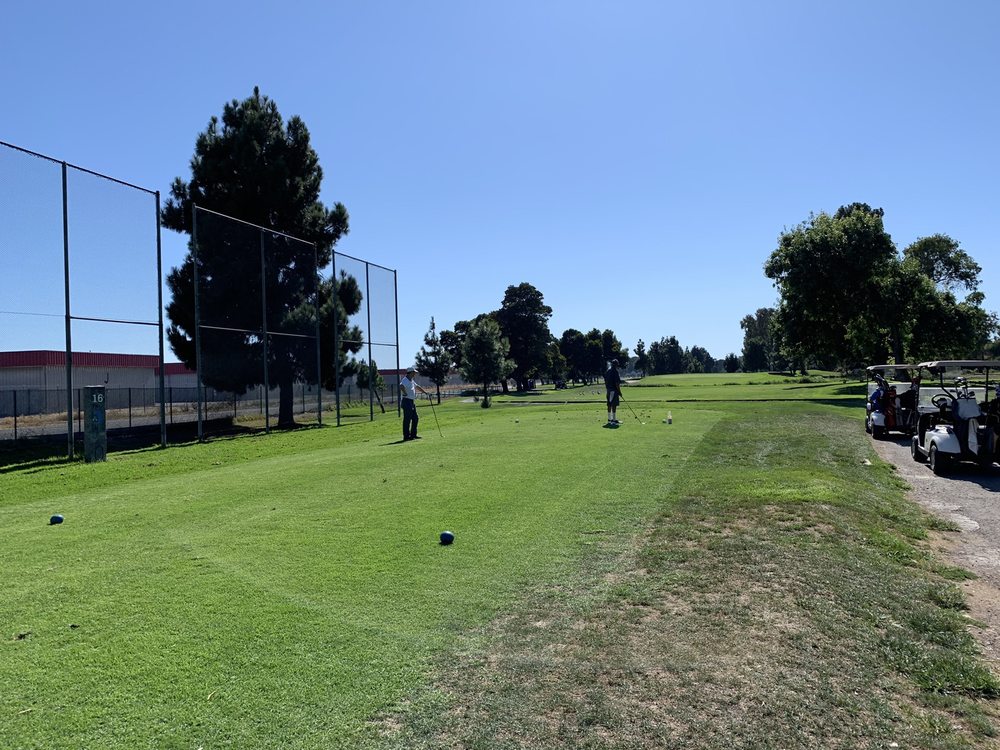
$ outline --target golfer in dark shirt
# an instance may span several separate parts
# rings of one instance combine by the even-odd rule
[[[616,417],[616,411],[619,401],[621,390],[621,379],[617,369],[619,363],[617,359],[614,359],[605,373],[604,378],[607,393],[608,413],[608,425],[617,425],[619,422]]]

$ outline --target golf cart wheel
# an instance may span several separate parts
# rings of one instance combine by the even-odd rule
[[[911,440],[911,456],[916,463],[925,463],[927,459],[921,451],[919,447],[919,440],[915,435]]]
[[[865,423],[865,428],[867,433],[871,434],[872,432],[872,423],[870,417],[866,416]]]
[[[949,461],[947,457],[941,455],[936,444],[932,444],[929,451],[929,462],[932,472],[936,475],[940,476],[945,474],[947,470]]]
[[[872,428],[872,435],[875,440],[881,440],[885,438],[887,428],[873,425]]]

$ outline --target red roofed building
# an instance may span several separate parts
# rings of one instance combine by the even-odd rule
[[[158,356],[133,354],[74,352],[72,356],[73,372],[73,387],[107,384],[114,387],[154,388],[158,386],[159,367]],[[64,389],[66,384],[66,357],[64,351],[48,350],[0,352],[0,390],[29,388],[46,390]],[[184,387],[196,385],[196,374],[180,363],[164,363],[165,386]]]

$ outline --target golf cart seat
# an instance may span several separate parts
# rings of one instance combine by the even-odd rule
[[[982,414],[979,404],[974,398],[958,398],[954,400],[954,407],[955,415],[960,419],[978,419]]]

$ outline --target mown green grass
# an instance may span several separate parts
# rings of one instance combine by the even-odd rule
[[[574,586],[537,589],[510,618],[468,636],[457,660],[439,662],[435,685],[413,696],[408,706],[384,722],[386,737],[397,747],[612,747],[647,748],[893,747],[962,748],[987,746],[996,732],[990,717],[1000,684],[980,661],[955,591],[923,544],[929,528],[939,526],[903,497],[901,482],[858,435],[856,421],[829,407],[792,403],[736,406],[707,433],[661,497],[662,509],[637,542],[582,574]]]
[[[456,405],[440,410],[446,437],[435,435],[431,413],[424,411],[422,442],[399,444],[394,421],[240,439],[113,456],[105,465],[72,464],[7,473],[0,498],[0,567],[6,572],[0,617],[6,628],[0,655],[0,747],[97,747],[352,747],[371,714],[392,704],[421,681],[431,655],[446,649],[455,635],[516,603],[524,587],[571,574],[595,530],[627,538],[656,506],[648,467],[668,451],[680,463],[717,417],[709,411],[668,433],[634,430],[623,449],[628,431],[602,429],[603,417],[591,408],[522,410],[514,414]],[[436,535],[446,527],[458,536],[455,546],[440,547]],[[55,511],[67,517],[61,526],[45,525]]]
[[[623,399],[634,406],[713,401],[783,401],[787,400],[844,401],[856,405],[866,394],[866,383],[830,373],[817,373],[802,377],[794,377],[761,373],[689,374],[651,376],[626,382],[623,388]],[[497,396],[498,401],[580,401],[601,402],[606,395],[602,380],[588,385],[576,384],[559,391],[545,387],[536,395]],[[627,407],[623,405],[621,409],[627,412]]]
[[[982,746],[993,731],[987,705],[998,684],[978,661],[953,581],[962,576],[929,556],[923,540],[935,523],[905,500],[901,483],[873,454],[859,425],[860,401],[839,393],[837,382],[812,390],[813,400],[782,400],[787,384],[717,386],[724,398],[676,404],[665,393],[714,394],[717,387],[694,382],[651,387],[620,430],[605,429],[603,403],[529,405],[520,397],[498,398],[492,410],[456,401],[436,407],[444,438],[423,406],[420,442],[400,444],[395,420],[112,455],[107,464],[27,464],[0,479],[0,567],[5,573],[0,610],[0,747],[769,747]],[[457,533],[455,546],[435,544],[445,527]],[[45,525],[54,511],[67,516],[62,526]]]

